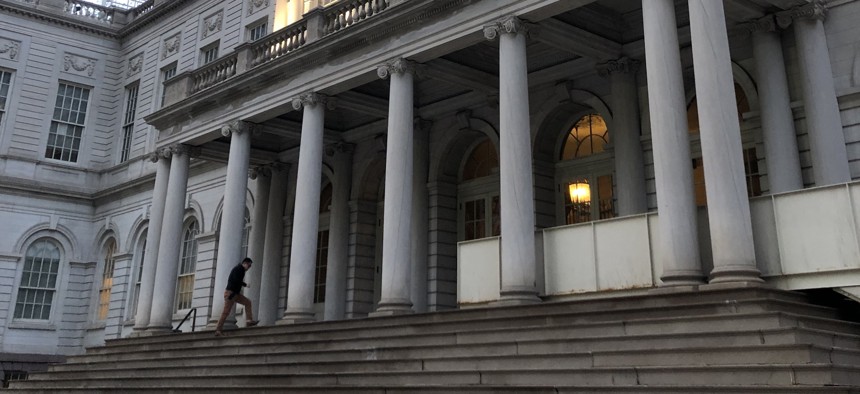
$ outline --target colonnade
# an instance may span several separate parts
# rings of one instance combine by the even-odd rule
[[[756,265],[724,9],[721,1],[689,0],[690,24],[703,156],[714,267],[708,274],[702,270],[698,240],[691,157],[674,0],[643,0],[645,59],[663,271],[660,276],[664,285],[701,284],[707,276],[711,282],[761,282]],[[794,29],[802,75],[803,93],[815,183],[821,185],[849,181],[850,174],[822,23],[824,10],[819,1],[750,22],[761,101],[762,126],[772,193],[803,188],[778,27]],[[386,154],[381,300],[374,316],[426,311],[426,236],[428,137],[423,122],[416,122],[413,112],[414,81],[422,66],[406,59],[396,59],[378,67],[378,76],[391,79]],[[251,292],[263,324],[285,324],[314,320],[313,300],[325,110],[330,101],[320,93],[310,92],[293,99],[293,108],[303,112],[286,308],[280,321],[276,310],[287,185],[284,166],[272,166],[259,176],[251,246],[259,270],[251,275],[260,287]],[[499,40],[500,190],[502,232],[500,304],[539,303],[535,279],[535,221],[526,40],[528,25],[514,16],[482,27],[486,39]],[[135,330],[160,331],[170,327],[190,150],[179,144],[151,157],[158,164]],[[639,109],[635,75],[640,62],[622,57],[599,65],[602,74],[610,78],[614,110],[618,214],[629,215],[647,211],[642,147],[639,140]],[[252,125],[237,121],[224,126],[223,134],[231,138],[212,307],[214,318],[223,306],[221,293],[232,265],[239,262]],[[344,319],[352,150],[347,144],[334,147],[332,215],[324,319]]]

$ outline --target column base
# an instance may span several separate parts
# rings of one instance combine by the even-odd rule
[[[315,322],[315,313],[311,311],[287,311],[282,318],[276,321],[275,325],[285,325],[306,323]]]
[[[140,331],[138,337],[149,337],[154,336],[169,335],[174,333],[171,326],[150,326],[144,331]]]
[[[663,275],[661,276],[662,286],[692,286],[704,284],[706,277],[700,270],[673,270],[671,271],[665,271]]]
[[[760,271],[755,268],[748,265],[732,265],[728,266],[722,266],[715,268],[711,271],[709,282],[711,284],[734,282],[756,282],[763,283]]]
[[[376,311],[369,313],[367,317],[373,317],[390,316],[412,314],[414,313],[411,302],[407,300],[394,300],[390,301],[381,301],[378,306]]]
[[[134,338],[144,336],[145,330],[146,332],[146,327],[133,327],[132,331],[128,336],[128,338]]]
[[[505,290],[501,291],[500,298],[499,300],[491,303],[492,306],[504,306],[527,305],[540,303],[543,301],[537,296],[537,291],[533,289],[526,290]]]

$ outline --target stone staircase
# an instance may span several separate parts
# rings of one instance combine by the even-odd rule
[[[860,393],[860,325],[840,319],[839,311],[809,303],[802,294],[755,287],[702,286],[698,289],[658,289],[644,295],[607,297],[524,306],[470,309],[426,314],[241,329],[218,339],[208,332],[114,340],[51,367],[48,372],[31,375],[28,381],[13,382],[10,392],[307,393],[627,393]]]

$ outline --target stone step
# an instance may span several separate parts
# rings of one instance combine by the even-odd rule
[[[339,385],[359,387],[380,386],[439,385],[442,381],[447,386],[478,385],[505,386],[534,386],[549,385],[554,386],[627,387],[662,385],[687,385],[691,382],[696,382],[698,387],[764,385],[777,387],[786,386],[860,386],[860,368],[847,366],[824,364],[806,364],[802,365],[760,365],[643,367],[534,370],[446,371],[386,372],[310,373],[299,375],[277,373],[273,374],[254,373],[195,376],[184,376],[176,378],[121,378],[57,379],[41,381],[29,381],[28,386],[45,390],[63,390],[70,387],[87,387],[95,390],[121,387],[131,389],[162,389],[166,391],[182,388],[196,388],[202,385],[216,384],[224,390],[234,387],[261,387],[280,388],[287,392],[291,386],[332,386]]]
[[[556,354],[562,353],[655,351],[660,349],[673,350],[681,348],[694,348],[698,349],[800,345],[817,345],[821,348],[834,347],[846,349],[860,349],[860,338],[801,328],[779,328],[768,330],[753,330],[741,332],[706,332],[667,336],[660,334],[580,338],[574,337],[559,339],[527,339],[505,342],[433,345],[419,342],[402,346],[391,345],[363,348],[359,346],[344,349],[275,351],[270,347],[254,344],[225,347],[216,343],[207,348],[197,347],[193,352],[178,350],[172,353],[154,352],[129,353],[124,355],[77,357],[64,364],[52,366],[49,371],[70,371],[121,368],[141,368],[150,366],[155,362],[161,365],[220,365],[224,359],[248,362],[264,356],[268,360],[274,360],[279,357],[295,362],[318,362],[373,359],[380,360],[394,359],[487,356]],[[536,338],[541,337],[540,333],[535,333]]]
[[[581,369],[595,367],[649,367],[739,365],[816,364],[831,363],[860,366],[860,351],[845,349],[830,349],[806,345],[754,346],[753,347],[647,349],[628,351],[585,352],[526,355],[516,354],[481,354],[477,352],[468,355],[427,357],[420,354],[410,354],[408,358],[399,358],[384,354],[386,349],[378,350],[384,357],[356,358],[345,357],[335,360],[308,360],[298,359],[292,354],[275,354],[212,358],[204,360],[194,359],[165,360],[161,362],[152,361],[141,364],[121,363],[111,369],[101,368],[86,368],[31,375],[30,380],[60,379],[141,378],[175,378],[187,376],[318,373],[402,371],[470,371],[513,370],[518,371],[568,369]]]
[[[859,394],[860,389],[848,387],[830,386],[819,387],[809,386],[724,386],[664,386],[598,387],[576,386],[537,387],[523,386],[469,386],[407,385],[398,387],[292,386],[288,389],[290,394],[448,394],[456,393],[471,394],[587,394],[591,393],[636,394],[674,393],[681,394],[699,393],[716,394]],[[250,385],[242,387],[230,388],[229,392],[233,394],[283,394],[286,389]],[[216,386],[202,384],[192,388],[172,388],[169,392],[180,394],[208,394],[224,392],[224,386]],[[117,389],[73,388],[64,388],[63,392],[76,392],[98,394],[115,394]],[[163,394],[166,390],[158,388],[152,389],[123,388],[122,393],[149,394]],[[8,392],[40,392],[44,389],[16,388],[17,384],[12,382],[13,389]]]
[[[151,344],[127,347],[124,352],[92,352],[86,355],[69,357],[67,362],[71,364],[83,362],[116,361],[146,357],[158,359],[182,357],[192,351],[211,357],[249,352],[315,352],[341,350],[368,349],[383,347],[403,347],[419,345],[447,346],[467,344],[496,343],[519,343],[524,350],[531,347],[533,352],[546,351],[547,346],[533,341],[562,340],[574,340],[568,346],[577,346],[577,342],[589,338],[599,338],[613,346],[618,342],[630,342],[622,338],[633,336],[654,338],[648,336],[665,337],[669,343],[674,338],[695,338],[699,334],[731,333],[737,331],[753,331],[815,325],[832,326],[831,322],[808,323],[820,319],[791,316],[783,313],[768,313],[764,314],[741,314],[726,316],[687,316],[679,318],[643,319],[635,321],[520,328],[497,328],[479,331],[429,334],[412,334],[375,338],[357,336],[346,340],[319,340],[299,341],[292,337],[249,335],[215,338],[212,334],[192,340],[161,345]],[[856,336],[840,335],[845,342],[837,346],[848,347],[856,344]],[[577,351],[574,347],[568,351]],[[827,343],[814,342],[823,345]]]

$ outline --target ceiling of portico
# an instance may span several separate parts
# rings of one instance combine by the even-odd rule
[[[599,0],[591,4],[538,21],[530,29],[530,37],[527,44],[529,80],[533,88],[540,86],[553,86],[562,81],[594,76],[594,67],[597,63],[627,55],[642,59],[642,42],[643,38],[641,0]],[[499,53],[497,41],[477,41],[462,49],[456,48],[429,61],[425,61],[415,87],[416,115],[429,118],[454,115],[459,110],[485,105],[497,94]],[[335,108],[325,111],[326,142],[346,141],[351,142],[384,133],[388,108],[389,81],[377,79],[334,95],[336,100]],[[253,149],[272,154],[280,154],[282,158],[297,157],[302,117],[301,111],[291,111],[276,116],[264,123],[263,131],[254,138]],[[755,19],[773,12],[790,8],[806,0],[724,0],[729,30],[739,23]],[[683,30],[688,24],[687,0],[675,0],[677,25]],[[689,47],[689,38],[682,38],[681,47]]]

